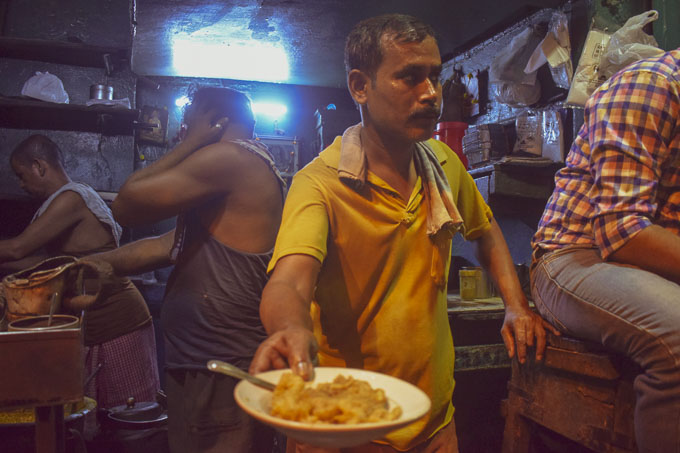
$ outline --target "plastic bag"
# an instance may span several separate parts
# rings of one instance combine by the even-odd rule
[[[541,155],[555,162],[562,162],[564,161],[563,128],[562,122],[560,114],[557,110],[544,110],[542,113],[542,148]]]
[[[62,81],[56,76],[47,72],[35,72],[37,73],[26,81],[22,88],[21,93],[23,95],[49,102],[68,104],[70,99],[64,88]]]
[[[512,82],[495,82],[491,83],[489,88],[492,96],[499,102],[514,107],[522,107],[529,106],[536,103],[540,99],[541,89],[540,82],[536,79],[533,84],[529,85]]]
[[[528,110],[523,112],[517,116],[515,121],[516,133],[516,140],[513,151],[514,155],[535,156],[540,157],[542,154],[542,125],[543,117],[541,112]]]
[[[489,69],[489,90],[498,102],[504,103],[513,106],[528,106],[538,101],[540,97],[540,85],[536,77],[536,72],[525,73],[524,69],[535,48],[541,40],[541,36],[537,34],[533,28],[528,27],[512,39],[508,48],[496,56]]]
[[[662,49],[658,48],[658,44],[654,37],[644,32],[643,29],[647,24],[658,19],[659,15],[656,10],[651,10],[639,15],[629,18],[623,26],[612,35],[606,50],[604,54],[601,58],[599,72],[600,78],[607,79],[624,67],[636,61],[646,58],[657,56],[664,52]]]
[[[599,68],[601,57],[604,53],[610,40],[611,35],[605,31],[591,28],[587,35],[577,68],[574,74],[565,104],[583,107],[590,96],[599,85],[606,80],[601,77],[599,73]]]
[[[549,30],[545,37],[536,48],[532,54],[524,70],[525,73],[530,73],[536,71],[540,67],[547,62],[549,64],[553,80],[558,87],[565,89],[569,89],[573,74],[573,68],[570,55],[571,51],[568,24],[568,19],[565,13],[558,11],[552,15],[549,25]]]

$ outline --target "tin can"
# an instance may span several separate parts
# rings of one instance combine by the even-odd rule
[[[468,269],[464,268],[459,271],[459,278],[460,296],[462,300],[474,300],[476,296],[477,290],[477,271],[473,269]]]

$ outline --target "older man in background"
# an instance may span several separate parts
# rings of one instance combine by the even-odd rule
[[[114,249],[118,246],[122,230],[113,218],[110,210],[101,198],[91,187],[71,180],[64,168],[60,148],[44,135],[32,135],[20,143],[11,154],[10,163],[24,191],[43,202],[31,222],[22,233],[11,239],[0,241],[0,267],[8,271],[14,271],[29,267],[48,257],[67,255],[77,257]],[[101,297],[84,312],[84,340],[86,348],[86,377],[96,373],[86,389],[86,394],[96,400],[99,408],[108,408],[124,404],[130,396],[139,401],[154,401],[160,387],[157,363],[154,332],[150,313],[142,296],[129,279],[122,279],[107,285]]]

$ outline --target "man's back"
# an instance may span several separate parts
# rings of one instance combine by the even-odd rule
[[[76,219],[72,226],[45,246],[50,255],[63,255],[82,256],[93,253],[112,249],[117,246],[110,227],[102,223],[87,206],[82,197],[74,191],[65,191],[56,197],[50,206],[58,210],[67,212]]]
[[[267,279],[266,267],[270,259],[280,220],[283,201],[283,182],[278,176],[264,148],[252,141],[240,140],[232,142],[221,142],[196,152],[186,171],[197,171],[208,179],[215,177],[210,173],[217,172],[223,176],[222,191],[179,218],[175,245],[180,247],[176,263],[168,283],[162,315],[166,345],[166,367],[171,368],[187,368],[204,369],[208,360],[217,358],[247,369],[255,350],[266,334],[259,320],[259,298]]]
[[[255,141],[240,140],[216,143],[209,152],[222,154],[222,160],[228,161],[228,169],[223,177],[228,179],[224,194],[213,199],[196,208],[203,224],[213,236],[223,244],[245,252],[262,253],[270,251],[273,247],[280,222],[283,204],[283,187],[270,165],[260,153],[264,152]]]

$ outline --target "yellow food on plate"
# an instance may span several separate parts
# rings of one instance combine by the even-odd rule
[[[373,389],[368,382],[341,375],[336,376],[332,382],[318,384],[315,388],[308,384],[299,376],[289,373],[283,373],[273,393],[271,404],[271,414],[284,419],[306,423],[351,424],[391,421],[398,419],[402,413],[402,409],[397,404],[391,410],[383,389]]]

